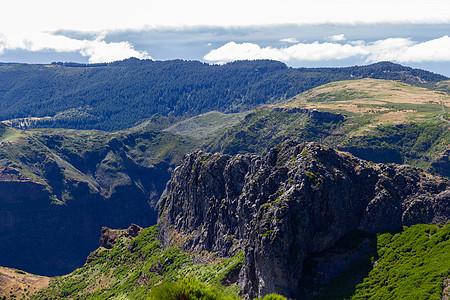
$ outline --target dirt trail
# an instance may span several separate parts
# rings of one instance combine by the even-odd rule
[[[444,118],[444,115],[440,115],[440,118],[441,120],[450,124],[450,121]]]
[[[48,287],[50,279],[49,277],[35,275],[22,271],[10,268],[0,267],[0,297],[6,296],[7,300],[11,295],[15,295],[19,299],[27,299],[35,292]]]

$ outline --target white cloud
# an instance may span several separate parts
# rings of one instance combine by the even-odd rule
[[[336,34],[338,35],[329,36],[328,39],[332,41],[345,41],[346,39],[344,34]]]
[[[85,31],[120,30],[125,29],[141,29],[147,26],[196,26],[203,25],[234,26],[288,24],[343,24],[388,22],[425,23],[450,22],[450,1],[444,0],[379,0],[375,1],[361,0],[317,0],[313,1],[301,0],[284,0],[277,2],[270,0],[229,0],[225,2],[206,0],[167,0],[163,1],[131,0],[126,2],[115,0],[64,0],[43,0],[37,1],[19,0],[1,2],[2,17],[0,21],[0,28],[7,28],[36,29],[40,31],[52,31],[58,29]]]
[[[84,56],[89,56],[89,63],[109,62],[126,59],[126,58],[135,57],[141,59],[147,58],[151,58],[147,52],[138,51],[137,52],[129,42],[108,43],[99,38],[95,39],[97,40],[91,42],[87,42],[84,47],[80,49],[80,53]]]
[[[39,51],[46,49],[63,52],[76,51],[89,57],[92,62],[120,59],[132,56],[143,58],[148,57],[148,53],[135,50],[132,44],[127,41],[106,43],[103,39],[94,41],[66,38],[51,33],[61,30],[100,34],[130,30],[143,30],[162,27],[179,28],[202,26],[215,26],[222,27],[294,24],[302,25],[309,24],[378,24],[382,23],[399,24],[427,24],[450,23],[450,0],[377,0],[376,2],[367,0],[314,0],[282,0],[278,2],[271,0],[229,0],[225,2],[206,0],[167,0],[163,1],[131,0],[127,2],[115,0],[42,0],[38,1],[20,0],[7,0],[0,4],[2,15],[0,19],[0,54],[7,49],[25,49],[29,51]],[[333,52],[340,57],[345,57],[354,52],[360,53],[359,45],[352,45],[341,47],[325,44],[312,45],[304,44],[304,48],[310,47],[319,49],[321,54],[315,56],[328,58]],[[294,51],[298,57],[298,51],[268,48],[256,48],[246,44],[247,50],[257,56],[271,56],[289,59]],[[432,47],[426,44],[409,50],[403,57],[410,59],[423,55],[420,47]],[[331,42],[344,41],[344,35],[331,36]],[[296,39],[288,38],[281,42],[297,44]],[[433,49],[433,57],[445,55]]]
[[[298,43],[297,39],[295,38],[283,38],[285,39],[281,39],[280,42],[289,43]]]
[[[425,62],[450,61],[450,37],[444,36],[440,38],[419,43],[416,43],[409,39],[401,38],[390,38],[371,43],[367,43],[362,41],[351,42],[344,44],[327,42],[323,43],[316,42],[310,43],[300,43],[284,48],[261,47],[255,44],[249,43],[238,44],[234,42],[230,42],[221,47],[213,50],[204,56],[205,61],[222,63],[237,60],[269,59],[278,60],[286,62],[291,61],[306,61],[339,60],[357,56],[369,62],[383,61],[385,60],[403,63],[408,62]]]
[[[49,33],[37,32],[28,32],[24,34],[12,35],[0,34],[0,55],[5,49],[12,50],[18,49],[36,52],[50,50],[58,52],[78,52],[82,55],[88,57],[90,63],[108,62],[125,59],[131,57],[142,58],[151,58],[146,51],[136,51],[129,42],[112,42],[108,43],[104,41],[104,35],[100,35],[94,40],[78,40],[59,35],[54,35]]]
[[[234,42],[230,42],[217,49],[211,51],[206,55],[204,57],[205,60],[220,63],[238,60],[270,59],[282,61],[288,60],[288,56],[278,49],[270,47],[262,48],[258,45],[251,43],[246,43],[238,44]]]
[[[384,40],[380,40],[373,43],[365,46],[369,50],[370,54],[367,58],[367,61],[398,61],[402,58],[409,48],[415,44],[411,40],[403,38],[389,38]]]
[[[296,60],[313,61],[336,59],[342,59],[357,55],[363,55],[367,54],[367,50],[359,46],[353,46],[348,44],[344,45],[333,43],[320,43],[316,42],[309,44],[301,43],[285,48],[276,48],[268,47],[262,48],[256,44],[248,43],[238,44],[234,42],[230,42],[219,48],[211,51],[203,57],[205,60],[215,62],[227,62],[237,60],[270,59],[284,61]]]
[[[419,43],[415,43],[408,39],[399,38],[395,39],[388,39],[376,42],[369,46],[371,54],[368,58],[368,61],[372,61],[391,60],[404,63],[409,62],[427,62],[450,61],[450,36],[443,36],[443,37]]]
[[[367,53],[365,49],[359,46],[353,46],[348,44],[344,45],[333,43],[323,43],[313,42],[315,43],[308,44],[300,43],[284,49],[279,49],[283,52],[287,54],[290,60],[305,60],[314,61],[336,59],[343,59],[351,57],[357,55],[363,55]]]

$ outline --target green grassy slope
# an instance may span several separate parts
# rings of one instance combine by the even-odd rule
[[[74,180],[86,182],[94,193],[108,194],[108,190],[113,190],[115,185],[113,181],[103,182],[102,174],[97,172],[100,166],[104,169],[103,176],[114,176],[121,172],[125,172],[130,163],[135,164],[135,168],[151,168],[159,163],[164,162],[170,165],[177,163],[185,153],[195,148],[197,143],[188,137],[179,136],[153,129],[149,127],[141,129],[132,129],[110,133],[92,130],[83,131],[59,129],[44,129],[24,131],[12,128],[4,125],[0,125],[3,129],[3,133],[0,137],[2,145],[0,152],[0,168],[8,167],[17,170],[20,174],[46,186],[49,191],[53,193],[55,201],[64,202],[66,198],[71,199],[71,195],[65,195],[68,191],[61,190],[59,194],[57,192],[56,181],[52,179],[53,175],[61,177],[57,181],[67,181]],[[49,164],[54,164],[54,170],[49,170]],[[56,171],[60,175],[51,173]],[[119,172],[115,174],[109,171]],[[65,182],[57,182],[62,185]]]
[[[127,237],[124,230],[118,230],[118,240],[111,249],[101,247],[90,254],[86,265],[66,276],[54,278],[47,289],[37,294],[33,299],[59,299],[63,298],[76,299],[147,299],[153,295],[156,300],[158,294],[165,293],[161,288],[166,283],[172,284],[180,281],[186,283],[183,279],[190,278],[190,285],[197,283],[201,289],[208,289],[217,296],[209,299],[236,299],[233,295],[237,292],[236,275],[243,263],[243,253],[239,253],[233,257],[228,259],[219,258],[210,253],[204,253],[197,255],[187,253],[176,247],[169,248],[165,250],[157,239],[157,225],[145,229],[135,238]],[[156,291],[152,291],[154,287],[160,287]]]
[[[350,267],[331,280],[331,284],[321,291],[315,299],[443,299],[443,293],[448,293],[448,279],[450,275],[450,224],[439,226],[422,224],[404,228],[396,233],[380,233],[374,239],[374,249],[370,252],[366,252],[364,257],[351,263]]]
[[[197,291],[200,299],[237,299],[236,275],[243,263],[243,254],[239,253],[231,258],[220,258],[211,253],[189,254],[176,247],[163,250],[157,238],[157,226],[143,230],[135,239],[127,237],[124,230],[118,231],[118,240],[111,249],[101,247],[92,253],[83,267],[65,276],[53,278],[48,288],[34,295],[32,299],[162,299],[181,290],[188,292]],[[398,232],[373,235],[356,233],[340,241],[335,248],[328,251],[322,255],[327,258],[334,257],[342,260],[350,253],[365,244],[362,254],[353,258],[347,267],[327,282],[321,284],[305,282],[305,288],[311,291],[316,289],[313,299],[441,299],[450,274],[450,225],[439,226],[421,224],[403,228]],[[308,272],[316,272],[317,265],[313,265]],[[317,263],[323,260],[319,254],[315,259]],[[179,299],[174,296],[164,299]]]
[[[211,151],[219,151],[232,154],[244,152],[264,153],[271,147],[287,138],[299,141],[316,141],[326,145],[348,151],[362,158],[378,162],[405,163],[436,171],[445,176],[450,175],[446,170],[448,142],[450,138],[449,124],[439,117],[450,108],[450,94],[443,92],[430,90],[393,81],[368,79],[332,83],[309,90],[278,105],[262,107],[252,112],[243,120],[209,143],[206,148]],[[338,118],[316,117],[311,113],[315,110],[340,114],[345,118]],[[301,110],[306,108],[310,113]]]
[[[179,135],[191,137],[196,139],[207,140],[215,136],[222,134],[225,130],[242,121],[249,112],[230,114],[226,114],[215,111],[212,111],[177,123],[163,130],[164,132],[168,132]]]
[[[375,79],[360,79],[362,80],[334,82],[307,91],[300,94],[285,102],[282,106],[291,107],[301,107],[341,113],[350,117],[360,117],[365,116],[371,120],[371,125],[390,124],[404,123],[410,121],[424,121],[435,118],[444,113],[450,108],[450,96],[447,92],[435,91],[410,85],[400,82]],[[370,131],[370,127],[365,127],[364,130]]]

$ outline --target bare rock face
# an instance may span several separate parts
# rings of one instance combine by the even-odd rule
[[[226,155],[204,153],[200,151],[187,155],[182,163],[175,171],[159,203],[159,219],[160,237],[165,246],[181,242],[184,248],[191,251],[212,251],[224,256],[229,256],[243,249],[245,253],[245,261],[239,280],[243,295],[250,299],[275,292],[293,298],[299,294],[303,262],[310,253],[325,250],[351,231],[358,230],[377,232],[419,223],[437,223],[450,221],[450,184],[442,178],[405,165],[387,165],[370,163],[345,153],[326,148],[315,143],[299,143],[287,141],[274,148],[264,157],[246,154],[233,157]]]
[[[123,235],[127,238],[132,239],[136,237],[140,234],[143,229],[143,228],[135,224],[131,224],[126,230],[112,229],[109,228],[105,226],[102,227],[101,231],[101,235],[99,241],[99,245],[107,249],[112,249],[119,239],[120,236]]]
[[[119,237],[119,231],[108,228],[104,226],[101,230],[101,236],[99,242],[100,246],[105,248],[108,249],[112,249],[117,242],[117,241]]]
[[[131,238],[137,237],[141,232],[143,229],[143,228],[135,224],[131,224],[126,231],[125,234],[126,237]]]

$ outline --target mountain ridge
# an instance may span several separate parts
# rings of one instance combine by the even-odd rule
[[[31,299],[67,298],[80,299],[172,299],[196,297],[202,299],[235,299],[238,292],[246,299],[286,299],[279,294],[296,299],[356,299],[369,297],[427,297],[436,299],[446,293],[450,271],[448,260],[450,226],[442,224],[450,220],[450,181],[407,165],[376,164],[359,159],[350,154],[312,143],[300,143],[286,141],[271,149],[264,157],[251,154],[227,155],[197,151],[188,154],[176,169],[159,204],[159,224],[145,229],[133,224],[124,231],[102,227],[99,248],[90,254],[84,266],[65,276],[52,280],[49,287],[31,296]],[[442,264],[436,265],[436,259],[442,260]]]
[[[239,61],[223,65],[210,65],[196,61],[157,61],[130,59],[124,61],[95,66],[55,64],[48,65],[0,64],[0,121],[9,120],[18,126],[25,124],[29,127],[59,127],[81,129],[99,129],[111,131],[128,128],[140,120],[156,114],[190,117],[213,110],[224,112],[239,112],[255,108],[261,104],[275,103],[309,89],[332,81],[370,77],[402,81],[411,84],[433,88],[438,82],[449,79],[444,76],[387,62],[383,62],[370,65],[340,68],[290,68],[280,62],[264,60],[248,61]]]
[[[298,144],[292,141],[287,141],[270,150],[263,158],[249,154],[232,157],[226,155],[197,152],[190,154],[175,171],[159,203],[159,219],[160,238],[168,248],[175,240],[183,242],[183,249],[196,252],[211,251],[223,256],[231,256],[241,249],[245,251],[245,261],[239,277],[239,284],[246,299],[251,299],[275,292],[290,298],[300,294],[300,283],[303,261],[313,252],[324,251],[353,230],[361,230],[371,233],[380,232],[418,223],[444,223],[450,221],[450,185],[448,181],[408,166],[373,164],[343,153],[311,143]]]
[[[100,131],[82,131],[67,129],[44,129],[20,130],[4,125],[0,126],[2,147],[0,153],[1,182],[0,213],[5,223],[0,250],[3,260],[2,264],[48,275],[61,274],[69,271],[82,263],[86,255],[96,247],[97,232],[104,225],[115,227],[126,226],[131,222],[146,226],[156,223],[156,214],[153,205],[163,191],[173,169],[181,160],[183,155],[196,149],[233,154],[254,153],[262,156],[271,148],[287,139],[320,142],[330,147],[348,151],[359,157],[376,162],[394,163],[409,163],[448,177],[448,124],[433,116],[439,116],[441,105],[420,100],[423,111],[407,112],[415,118],[396,124],[378,124],[378,119],[389,111],[402,111],[402,102],[389,102],[387,97],[378,112],[365,104],[362,116],[341,114],[331,110],[305,108],[293,100],[276,105],[267,105],[250,112],[231,114],[212,112],[184,120],[156,115],[130,129],[111,133]],[[321,93],[331,87],[336,89],[326,95],[336,100],[325,102],[332,107],[358,96],[347,82],[335,82],[310,91],[319,95],[309,98],[305,105],[323,105]],[[446,97],[444,95],[386,80],[363,79],[349,82],[357,88],[381,84],[396,93],[415,91]],[[24,240],[14,238],[14,234],[22,234],[32,231],[36,241],[30,244]],[[368,97],[365,91],[362,98],[354,101],[379,101],[385,92]],[[62,242],[52,246],[46,242],[44,236],[51,236],[53,231],[54,237],[61,237]],[[73,232],[90,235],[81,243],[77,242],[77,238],[67,239],[65,235],[71,236]],[[31,225],[41,217],[55,221],[38,227]],[[72,223],[61,229],[59,225],[67,214]],[[70,209],[86,218],[81,225]],[[61,255],[69,248],[74,257]],[[415,116],[426,113],[430,116],[425,119]],[[43,268],[36,268],[37,263],[47,265]],[[46,209],[51,217],[42,217]],[[58,271],[52,269],[58,260]],[[33,260],[22,261],[26,257],[33,257]],[[127,213],[114,212],[119,208]],[[11,202],[12,197],[16,198],[16,204]],[[13,250],[24,255],[14,255]],[[63,259],[67,263],[63,268]],[[76,248],[83,245],[83,249]]]

